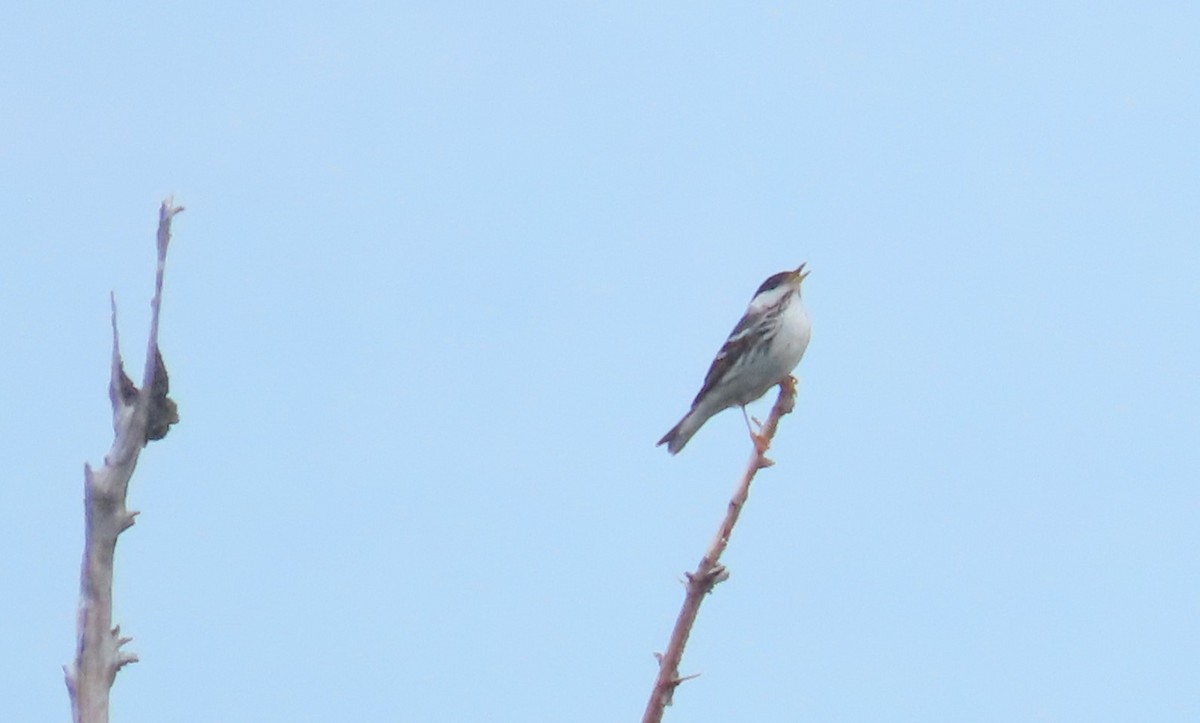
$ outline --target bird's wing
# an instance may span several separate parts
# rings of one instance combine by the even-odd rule
[[[701,389],[693,402],[693,408],[712,390],[745,355],[755,342],[755,332],[764,314],[748,312],[735,327],[715,357],[707,373]]]

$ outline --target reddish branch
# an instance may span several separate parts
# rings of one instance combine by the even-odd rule
[[[780,418],[793,410],[795,398],[795,379],[790,376],[780,384],[780,393],[761,431],[756,448],[731,499],[724,519],[696,570],[687,574],[686,596],[665,652],[658,656],[660,669],[644,714],[643,723],[660,723],[665,707],[671,704],[674,691],[680,683],[695,676],[680,677],[678,668],[689,636],[703,600],[714,587],[728,577],[727,569],[719,563],[741,511],[747,500],[751,483],[758,471],[773,464],[765,455],[776,432]]]
[[[120,636],[120,628],[112,626],[112,593],[113,563],[118,535],[133,524],[137,513],[126,508],[127,488],[142,449],[149,441],[162,438],[171,424],[178,421],[174,402],[167,397],[168,381],[157,343],[163,276],[172,218],[184,209],[167,200],[161,205],[157,241],[157,268],[148,345],[141,390],[137,388],[125,373],[119,347],[115,299],[112,304],[112,349],[109,392],[113,415],[114,440],[100,470],[85,464],[85,546],[81,569],[81,582],[77,626],[77,649],[74,661],[64,668],[75,723],[108,723],[109,690],[119,669],[139,658],[120,648],[131,639]]]

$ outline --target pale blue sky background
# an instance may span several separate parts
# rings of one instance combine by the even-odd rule
[[[639,718],[683,591],[678,581],[707,545],[750,448],[737,412],[717,416],[676,459],[653,445],[687,408],[714,353],[765,276],[808,260],[806,299],[815,323],[796,413],[786,420],[726,557],[733,577],[705,604],[682,670],[703,675],[682,688],[667,721],[1200,721],[1200,382],[1197,377],[1200,252],[1200,12],[1194,4],[439,3],[429,4],[18,5],[0,12],[0,315],[5,480],[0,493],[0,620],[4,621],[0,682],[5,721],[65,721],[70,714],[60,666],[73,655],[84,461],[99,463],[111,440],[106,392],[109,290],[117,292],[130,365],[140,370],[151,285],[156,204],[170,191],[184,204],[168,269],[162,341],[183,423],[144,454],[129,500],[143,515],[118,546],[117,617],[143,661],[118,676],[114,721],[627,721]]]

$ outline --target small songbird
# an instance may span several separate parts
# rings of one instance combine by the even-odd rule
[[[670,454],[677,454],[709,418],[728,408],[740,406],[745,417],[745,406],[764,395],[771,387],[783,381],[799,363],[810,340],[811,324],[801,299],[801,284],[808,274],[803,263],[796,270],[777,273],[768,278],[756,291],[746,311],[712,362],[700,391],[693,402],[690,411],[657,444],[666,444]],[[758,439],[751,428],[751,437]]]

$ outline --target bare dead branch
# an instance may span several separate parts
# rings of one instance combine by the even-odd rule
[[[143,385],[139,391],[125,372],[120,352],[115,298],[111,297],[112,349],[109,392],[113,413],[114,440],[101,468],[96,470],[85,464],[85,540],[81,571],[80,598],[77,619],[77,647],[74,661],[63,669],[75,723],[108,723],[109,691],[119,668],[138,660],[137,655],[120,649],[132,639],[121,635],[119,627],[112,626],[112,593],[113,563],[118,535],[133,525],[137,512],[125,508],[128,485],[143,447],[153,439],[160,439],[178,418],[174,402],[167,397],[167,375],[157,345],[162,284],[172,218],[182,210],[169,198],[161,204],[157,240],[157,268]]]
[[[687,574],[686,593],[684,602],[670,637],[666,652],[656,655],[659,661],[659,672],[643,717],[643,723],[660,723],[666,706],[671,704],[675,689],[683,682],[697,676],[680,677],[678,668],[690,633],[704,598],[719,583],[728,578],[728,571],[719,562],[743,507],[747,500],[751,483],[758,471],[773,464],[765,455],[776,432],[780,418],[794,409],[796,380],[789,376],[780,385],[780,393],[756,441],[755,450],[730,501],[722,523],[695,571]]]

